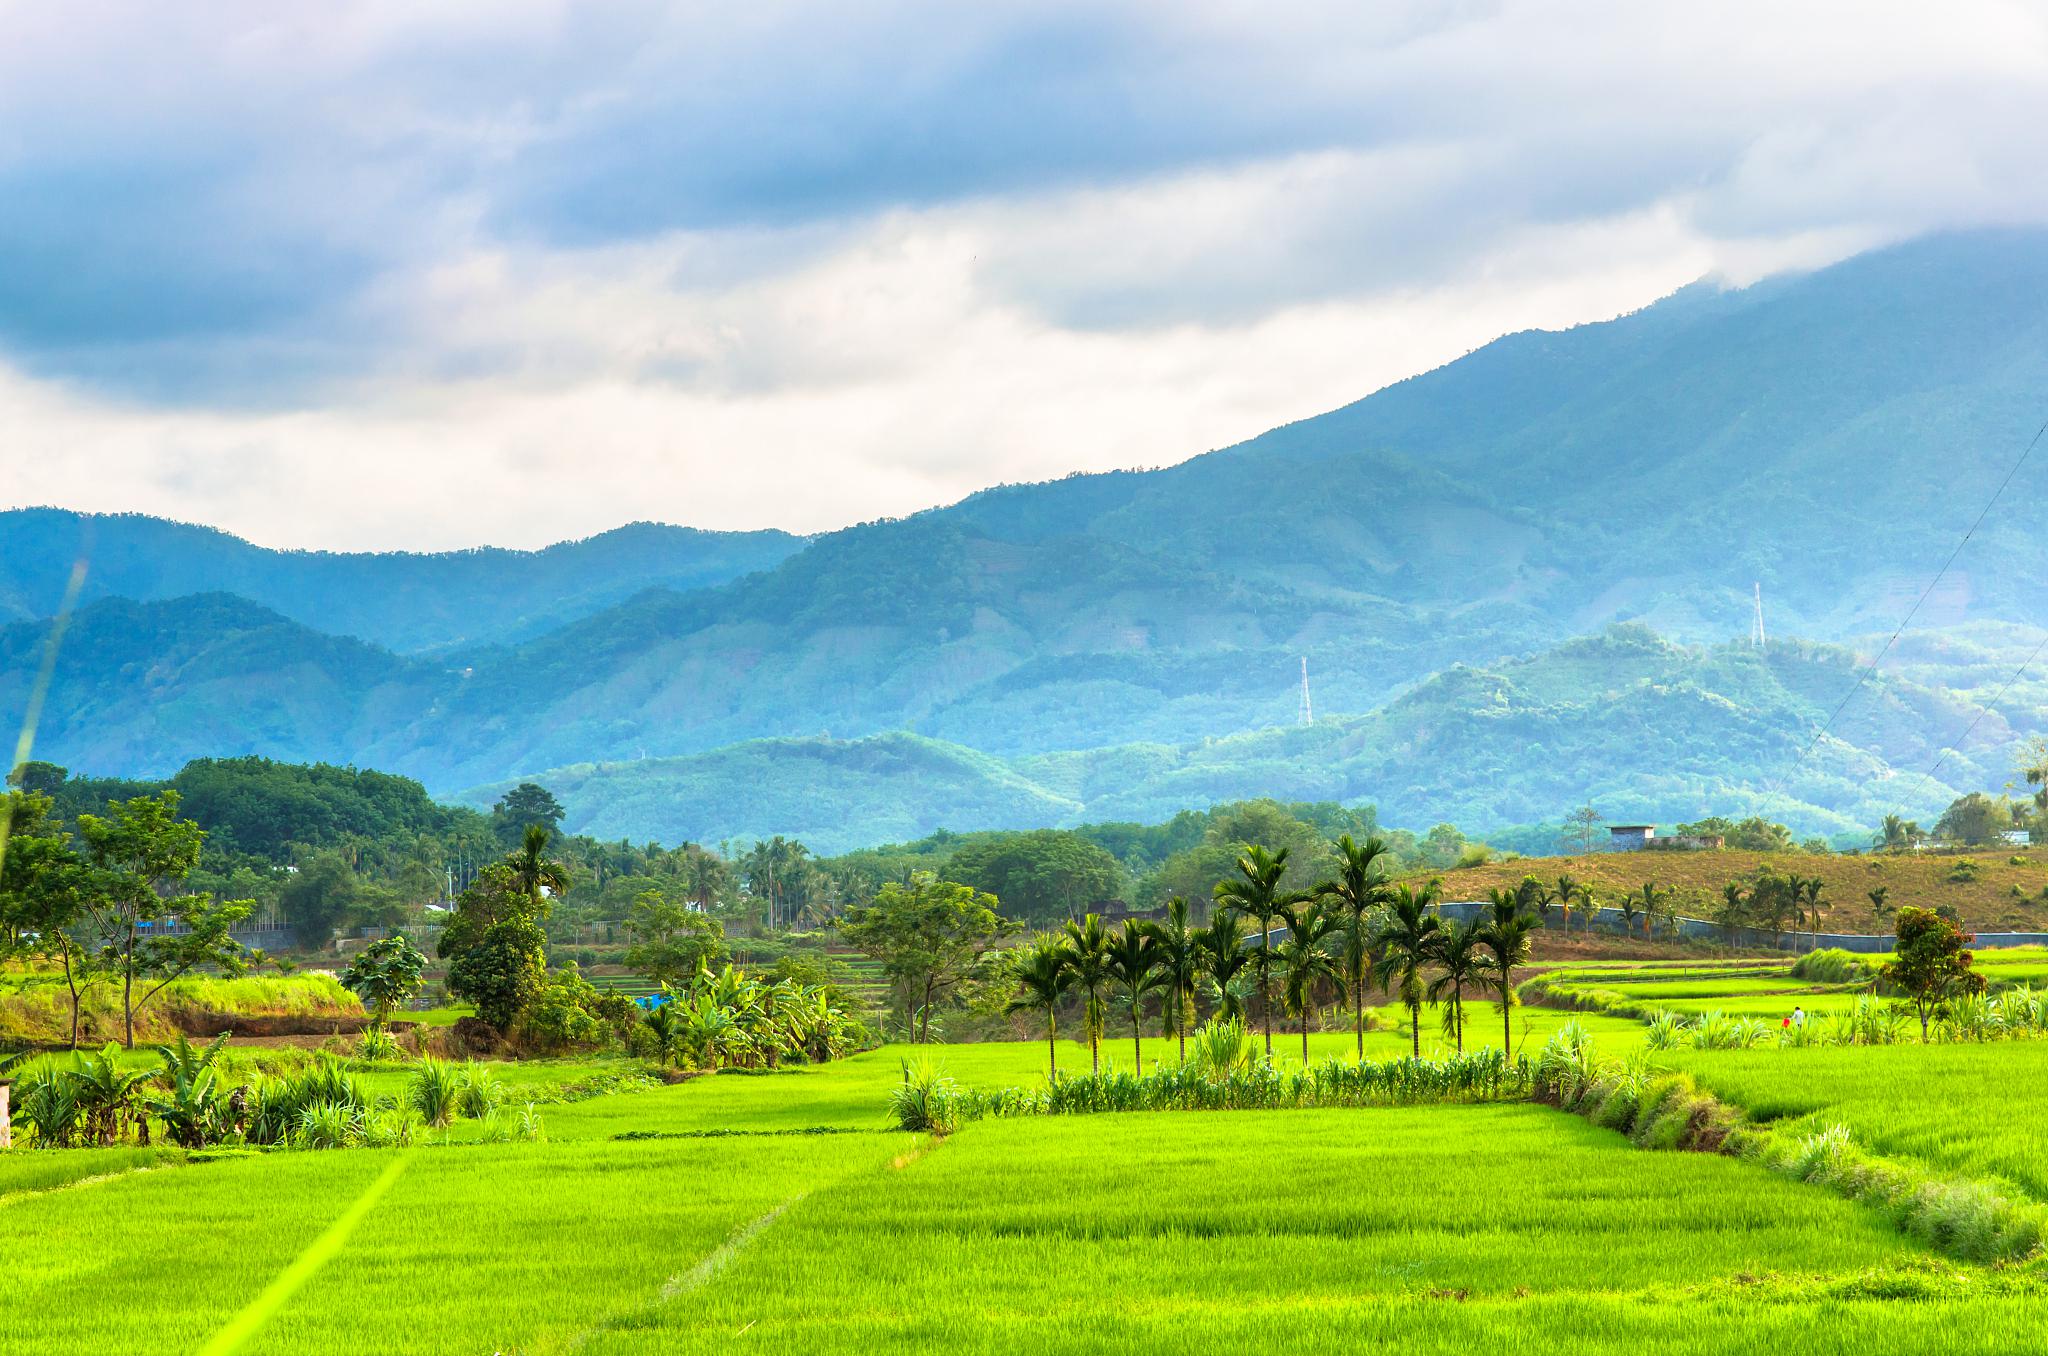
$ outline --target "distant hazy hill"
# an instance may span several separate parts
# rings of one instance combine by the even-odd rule
[[[623,601],[647,587],[694,588],[718,584],[774,565],[802,546],[802,540],[780,532],[720,533],[642,523],[534,552],[491,549],[438,553],[342,553],[269,550],[214,529],[130,514],[86,515],[43,508],[0,513],[0,622],[48,617],[58,606],[74,558],[88,558],[84,601],[112,597],[153,602],[197,593],[226,592],[249,598],[314,629],[364,639],[404,653],[524,638]]]
[[[238,750],[376,762],[446,791],[567,765],[686,757],[748,741],[909,731],[995,756],[1064,802],[1145,813],[1217,794],[1310,794],[1317,785],[1382,799],[1399,818],[1546,817],[1595,789],[1704,805],[1769,782],[1757,762],[1801,742],[1848,683],[1848,659],[1833,651],[1784,673],[1645,671],[1623,682],[1553,661],[1541,683],[1516,661],[1630,618],[1695,642],[1743,634],[1759,580],[1773,635],[1842,640],[1894,627],[2048,413],[2048,232],[1993,232],[1929,239],[1735,292],[1701,284],[1615,322],[1508,338],[1352,405],[1168,469],[993,488],[949,508],[800,541],[777,534],[717,535],[641,526],[544,552],[405,557],[289,555],[150,520],[100,520],[93,588],[140,598],[228,589],[280,614],[208,630],[171,602],[93,619],[103,642],[66,657],[45,729],[47,755],[101,772],[168,771],[190,756]],[[1960,730],[1941,726],[1939,689],[1998,690],[2004,654],[1945,656],[1943,637],[2048,626],[2047,450],[2018,475],[1908,634],[1911,674],[1881,736],[1865,693],[1845,717],[1851,741],[1818,751],[1826,783],[1782,790],[1829,808],[1888,766],[1907,772]],[[78,525],[64,514],[0,517],[0,610],[47,611]],[[2003,782],[1999,732],[2041,706],[2024,683],[1942,778]],[[43,626],[28,620],[0,632],[0,718],[20,709]],[[1352,717],[1292,733],[1301,657],[1308,657],[1319,711]]]
[[[905,736],[748,742],[693,757],[565,767],[538,775],[570,808],[569,827],[602,835],[707,841],[787,832],[827,850],[915,837],[931,831],[1168,818],[1179,809],[1256,796],[1377,803],[1385,822],[1420,828],[1445,819],[1473,829],[1560,821],[1570,808],[1592,799],[1610,816],[1666,822],[1763,810],[1809,833],[1861,833],[1892,811],[1929,820],[1961,789],[1994,782],[2003,769],[1951,758],[1938,781],[1924,776],[1938,750],[1925,732],[1958,733],[1974,712],[1962,701],[1903,680],[1877,679],[1866,704],[1803,763],[1808,732],[1845,689],[1852,658],[1846,650],[1805,645],[1681,647],[1626,627],[1491,669],[1453,668],[1375,712],[1191,745],[1136,744],[999,761],[959,746]],[[502,783],[461,798],[484,808],[504,790]]]
[[[1032,784],[994,759],[959,746],[893,733],[850,742],[821,738],[754,741],[688,757],[610,764],[586,764],[551,770],[543,780],[571,811],[564,827],[603,838],[714,843],[790,835],[823,854],[920,837],[940,827],[1027,828],[1071,821],[1081,807]],[[512,782],[467,792],[461,801],[487,810]]]

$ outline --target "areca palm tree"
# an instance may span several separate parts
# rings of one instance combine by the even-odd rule
[[[1337,877],[1318,886],[1314,893],[1333,904],[1340,914],[1343,931],[1341,959],[1344,979],[1352,1000],[1358,1057],[1363,1058],[1364,997],[1371,958],[1368,919],[1387,900],[1389,888],[1378,860],[1391,850],[1385,842],[1374,835],[1360,846],[1347,833],[1337,841],[1339,868]]]
[[[1565,925],[1568,931],[1574,909],[1579,908],[1583,917],[1586,911],[1581,906],[1590,905],[1592,897],[1589,887],[1569,874],[1560,874],[1557,879],[1554,897],[1564,916]]]
[[[1144,993],[1156,986],[1157,953],[1150,931],[1137,920],[1126,919],[1123,928],[1111,938],[1105,953],[1105,964],[1109,979],[1123,989],[1129,1001],[1136,1072],[1142,1072],[1141,1002]]]
[[[1514,1000],[1513,969],[1529,959],[1532,932],[1542,925],[1540,917],[1531,913],[1513,893],[1496,889],[1492,892],[1490,913],[1481,924],[1478,941],[1490,952],[1490,967],[1499,992],[1503,1023],[1503,1056],[1511,1056],[1511,1008]]]
[[[1447,1017],[1458,1052],[1462,1054],[1463,990],[1466,985],[1475,983],[1484,961],[1479,927],[1453,920],[1438,932],[1432,959],[1441,972],[1429,985],[1427,992],[1431,1002],[1448,1001]]]
[[[1217,996],[1216,1016],[1225,1021],[1242,1021],[1244,1016],[1241,1002],[1232,986],[1236,978],[1251,961],[1252,954],[1245,944],[1240,920],[1234,913],[1219,912],[1212,918],[1211,923],[1196,934],[1201,966],[1208,976]]]
[[[1419,1011],[1423,1000],[1422,969],[1433,960],[1442,922],[1433,910],[1441,889],[1441,878],[1433,878],[1421,887],[1402,885],[1395,888],[1379,916],[1373,935],[1375,958],[1372,968],[1375,980],[1386,989],[1398,978],[1401,1001],[1409,1009],[1414,1057],[1419,1058]]]
[[[676,1053],[684,1039],[684,1026],[678,1015],[678,1003],[671,997],[646,1011],[642,1021],[654,1045],[658,1065],[665,1066],[674,1062]]]
[[[1203,962],[1202,931],[1188,926],[1189,909],[1185,898],[1174,896],[1168,900],[1166,920],[1145,925],[1154,945],[1158,986],[1164,991],[1165,999],[1162,1005],[1162,1034],[1177,1035],[1181,1059],[1184,1064],[1187,1029],[1193,1018],[1195,993]]]
[[[1070,952],[1060,938],[1048,934],[1040,936],[1029,948],[1013,955],[1011,972],[1019,987],[1019,994],[1006,1007],[1009,1012],[1044,1010],[1047,1019],[1050,1077],[1057,1081],[1057,1011],[1075,977],[1069,962]]]
[[[1272,923],[1283,911],[1306,896],[1282,890],[1281,882],[1286,872],[1289,848],[1271,852],[1259,844],[1248,844],[1234,862],[1239,875],[1216,882],[1213,895],[1221,907],[1259,921],[1260,935],[1253,956],[1257,971],[1266,1050],[1269,1061],[1272,1053],[1272,1009],[1270,979]]]
[[[1095,1073],[1100,1073],[1100,1045],[1103,1027],[1102,990],[1109,981],[1108,960],[1109,938],[1099,915],[1091,912],[1079,920],[1068,919],[1065,925],[1065,939],[1069,951],[1068,962],[1073,974],[1073,980],[1087,995],[1085,1018],[1089,1036],[1092,1068]]]
[[[1672,916],[1671,901],[1676,891],[1670,887],[1661,887],[1647,880],[1640,888],[1639,894],[1626,897],[1640,912],[1644,920],[1644,934],[1647,941],[1652,935],[1656,918]]]
[[[551,831],[544,825],[535,823],[527,826],[523,833],[520,847],[512,853],[507,862],[522,893],[538,905],[549,895],[558,897],[569,891],[571,880],[566,867],[547,856],[547,849],[552,837]]]
[[[1339,920],[1317,902],[1309,902],[1303,907],[1290,906],[1280,914],[1289,933],[1277,949],[1282,970],[1284,999],[1288,1012],[1299,1019],[1304,1069],[1309,1063],[1307,1020],[1313,1003],[1315,986],[1324,980],[1339,978],[1336,964],[1325,948],[1324,942],[1339,926]]]

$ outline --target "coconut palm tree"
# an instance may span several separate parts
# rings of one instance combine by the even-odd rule
[[[1723,887],[1718,920],[1724,928],[1728,942],[1732,945],[1736,940],[1743,924],[1750,898],[1737,881],[1728,881]]]
[[[1423,1000],[1422,969],[1433,961],[1442,922],[1433,910],[1441,890],[1441,878],[1433,878],[1421,887],[1403,885],[1395,887],[1385,907],[1380,912],[1373,933],[1374,962],[1372,969],[1376,983],[1389,989],[1398,978],[1401,1001],[1409,1009],[1414,1057],[1419,1058],[1419,1011]]]
[[[1281,883],[1286,871],[1289,849],[1283,848],[1271,853],[1263,845],[1249,844],[1234,862],[1239,876],[1218,881],[1214,887],[1214,896],[1220,907],[1259,921],[1258,945],[1253,954],[1257,972],[1267,1057],[1270,1061],[1272,1049],[1272,1009],[1270,979],[1272,922],[1287,908],[1307,898],[1302,894],[1282,890]]]
[[[1123,928],[1112,937],[1105,953],[1106,969],[1110,980],[1122,988],[1129,1002],[1131,1025],[1134,1047],[1135,1071],[1142,1072],[1141,1006],[1144,993],[1157,986],[1156,970],[1158,955],[1150,931],[1138,920],[1125,919]]]
[[[1057,1011],[1075,977],[1069,962],[1071,952],[1059,936],[1042,935],[1028,948],[1012,953],[1011,972],[1019,987],[1019,994],[1007,1006],[1006,1011],[1012,1012],[1044,1010],[1047,1019],[1050,1078],[1057,1081]]]
[[[1193,1019],[1196,987],[1203,965],[1202,930],[1188,927],[1188,903],[1179,895],[1168,900],[1166,921],[1145,924],[1154,947],[1158,984],[1165,996],[1162,1005],[1162,1035],[1170,1034],[1178,1036],[1181,1063],[1185,1063],[1187,1030]]]
[[[1462,1054],[1463,992],[1465,987],[1476,983],[1485,960],[1479,926],[1452,920],[1438,932],[1432,960],[1441,971],[1428,987],[1427,994],[1432,1002],[1448,1002],[1446,1015],[1458,1052]]]
[[[1103,1028],[1102,990],[1109,981],[1108,954],[1110,940],[1099,915],[1091,912],[1079,920],[1068,919],[1065,924],[1065,938],[1068,949],[1068,964],[1073,973],[1073,980],[1086,994],[1085,1018],[1089,1036],[1093,1072],[1100,1074],[1100,1046]]]
[[[1289,1013],[1299,1019],[1304,1069],[1309,1062],[1307,1021],[1314,1004],[1314,990],[1320,982],[1339,978],[1338,967],[1323,943],[1339,926],[1338,918],[1315,901],[1288,907],[1280,915],[1289,933],[1277,950],[1282,971],[1284,1000]]]
[[[1529,959],[1533,931],[1542,925],[1541,918],[1526,908],[1514,893],[1496,889],[1490,896],[1490,912],[1481,923],[1478,940],[1490,953],[1490,971],[1498,986],[1503,1023],[1503,1056],[1511,1056],[1511,1010],[1514,1000],[1513,969]]]
[[[1252,953],[1245,943],[1240,920],[1235,914],[1220,911],[1212,919],[1210,924],[1196,933],[1201,966],[1215,990],[1217,1000],[1216,1015],[1220,1020],[1242,1022],[1245,1013],[1232,983],[1252,959]]]
[[[1314,893],[1334,905],[1342,927],[1341,955],[1342,973],[1354,1007],[1354,1025],[1358,1057],[1363,1059],[1364,996],[1372,958],[1369,943],[1369,917],[1387,901],[1389,887],[1378,860],[1391,851],[1385,842],[1374,835],[1360,846],[1347,833],[1337,841],[1339,868],[1336,878],[1318,885]]]

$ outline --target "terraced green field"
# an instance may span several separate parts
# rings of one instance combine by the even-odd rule
[[[1410,1352],[2036,1352],[2048,1323],[2048,1263],[1985,1271],[1930,1254],[1875,1211],[1733,1157],[1649,1152],[1567,1113],[1531,1103],[981,1120],[940,1142],[894,1130],[884,1108],[906,1049],[894,1046],[826,1066],[717,1077],[545,1106],[545,1143],[429,1143],[407,1151],[229,1153],[209,1162],[158,1149],[0,1154],[0,1356],[81,1352],[862,1352],[1324,1351],[1362,1347]],[[2048,1109],[2048,1042],[1656,1054],[1726,1099],[1804,1131],[1841,1122],[1865,1149],[2048,1200],[2038,1127]],[[1045,1044],[1022,1041],[923,1050],[969,1086],[1031,1085],[1044,1076]],[[631,1064],[583,1060],[500,1069],[506,1083],[542,1091]],[[1641,1040],[1642,1023],[1581,1014],[1610,1054]],[[1535,1043],[1572,1014],[1530,1008],[1513,1018]],[[1311,1058],[1352,1051],[1348,1032],[1312,1034]],[[1405,1030],[1369,1032],[1372,1057],[1405,1053]],[[1473,1005],[1473,1044],[1497,1033],[1494,1008]],[[1086,1047],[1062,1040],[1062,1064],[1085,1067]],[[1128,1068],[1129,1042],[1111,1039],[1106,1058]],[[382,1090],[404,1074],[380,1067],[364,1074]],[[1276,1035],[1276,1054],[1290,1063],[1300,1043]],[[1426,1047],[1444,1045],[1425,1009]],[[1148,1036],[1147,1063],[1172,1047]]]
[[[1792,1128],[1816,1129],[1842,1123],[1857,1143],[1880,1154],[1916,1160],[1943,1174],[2002,1179],[2038,1200],[2048,1201],[2048,1041],[2015,1041],[1998,1043],[1661,1052],[1656,1062],[1691,1072],[1702,1085],[1761,1120],[1805,1123]]]

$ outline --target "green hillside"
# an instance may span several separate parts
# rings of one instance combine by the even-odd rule
[[[1961,791],[1999,780],[1998,764],[1952,754],[1935,780],[1925,775],[1943,738],[1967,725],[1975,712],[1957,696],[1892,677],[1876,679],[1833,737],[1801,761],[1808,735],[1852,679],[1850,651],[1806,644],[1679,646],[1628,625],[1524,660],[1444,672],[1376,711],[1187,745],[1132,744],[1000,761],[955,745],[898,734],[851,741],[817,739],[747,742],[693,757],[565,766],[537,774],[569,807],[571,828],[605,837],[714,840],[788,833],[831,852],[930,832],[1117,821],[1161,822],[1181,810],[1252,797],[1375,804],[1385,822],[1419,827],[1446,820],[1476,834],[1556,821],[1590,799],[1612,819],[1682,820],[1763,812],[1806,834],[1865,834],[1889,812],[1931,820]],[[464,794],[466,803],[487,806],[505,787],[496,783]]]
[[[818,853],[833,854],[881,842],[912,840],[941,827],[1029,828],[1072,819],[1082,807],[1033,784],[988,755],[907,734],[893,734],[840,742],[826,737],[756,741],[692,756],[608,764],[581,764],[550,770],[540,778],[569,810],[564,828],[598,838],[707,843],[764,839],[778,833],[799,839]],[[490,807],[513,783],[467,791],[458,799],[481,809]]]

